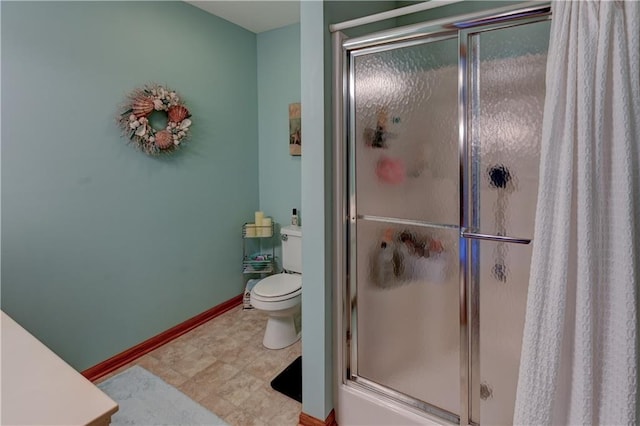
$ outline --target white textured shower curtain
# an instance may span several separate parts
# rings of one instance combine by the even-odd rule
[[[532,262],[514,423],[527,425],[566,424],[621,425],[638,423],[638,283],[640,275],[640,3],[636,1],[554,1],[548,60],[539,188]]]

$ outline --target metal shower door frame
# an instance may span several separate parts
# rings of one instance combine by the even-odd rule
[[[337,346],[336,359],[341,384],[369,390],[393,404],[399,403],[411,409],[416,409],[434,418],[462,425],[479,424],[480,414],[479,260],[476,255],[480,239],[495,239],[495,236],[479,234],[479,187],[473,183],[478,179],[477,153],[473,152],[470,133],[472,113],[471,105],[478,100],[477,63],[479,47],[477,34],[551,19],[550,2],[530,2],[522,4],[454,18],[407,26],[352,39],[339,32],[333,33],[334,87],[333,97],[334,141],[333,147],[334,181],[334,242],[333,249]],[[350,255],[357,253],[356,226],[357,217],[355,191],[355,112],[354,73],[353,59],[358,56],[451,39],[458,37],[458,140],[460,188],[459,219],[460,286],[460,411],[458,415],[383,386],[357,375],[357,319],[356,262]],[[431,224],[425,222],[393,219],[393,223],[451,228],[447,225]],[[529,242],[515,237],[501,237],[517,243]]]
[[[515,236],[483,234],[479,232],[480,224],[480,197],[478,184],[480,179],[479,159],[480,155],[476,150],[478,145],[473,143],[472,125],[473,107],[479,105],[480,94],[479,69],[480,48],[479,35],[483,33],[546,21],[552,19],[549,5],[537,11],[529,11],[505,22],[491,23],[459,31],[459,51],[460,55],[459,78],[460,179],[461,211],[460,232],[461,248],[464,240],[466,247],[466,266],[461,262],[461,269],[465,270],[461,277],[461,301],[465,290],[467,325],[461,333],[461,341],[468,349],[468,412],[468,423],[463,423],[461,415],[461,424],[480,424],[480,396],[481,392],[480,367],[480,275],[479,245],[481,241],[492,241],[519,244],[529,244],[532,240]]]

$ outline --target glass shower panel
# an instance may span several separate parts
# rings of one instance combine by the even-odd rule
[[[480,33],[475,36],[472,62],[476,69],[472,102],[472,120],[471,133],[475,164],[475,172],[479,187],[479,231],[488,234],[533,238],[534,220],[537,195],[541,131],[544,105],[546,62],[550,21],[535,23]]]
[[[459,374],[460,357],[459,348],[459,261],[458,254],[459,232],[456,228],[429,228],[360,220],[357,229],[357,368],[359,376],[457,415],[460,402]]]
[[[506,283],[497,279],[494,274],[495,254],[500,243],[483,241],[478,242],[480,266],[479,271],[480,291],[479,295],[480,313],[480,425],[512,425],[519,369],[531,257],[532,245],[506,244],[504,250],[508,258],[507,265],[509,273]]]
[[[458,198],[457,90],[457,37],[443,40],[360,55],[353,57],[354,117],[355,129],[352,138],[355,150],[356,202],[358,215],[420,220],[443,224],[458,224]]]
[[[544,21],[479,33],[471,42],[473,71],[471,113],[472,172],[475,178],[474,195],[475,226],[481,233],[533,239],[535,211],[537,197],[541,132],[545,91],[546,58],[550,21]],[[479,294],[480,423],[495,425],[507,425],[512,423],[517,382],[530,266],[531,245],[497,242],[475,242],[473,246],[476,265]]]

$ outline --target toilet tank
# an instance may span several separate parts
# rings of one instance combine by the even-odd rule
[[[302,273],[302,228],[299,226],[289,226],[281,228],[282,250],[282,266],[286,271],[293,272]]]

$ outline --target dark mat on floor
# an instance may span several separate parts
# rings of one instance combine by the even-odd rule
[[[271,387],[275,390],[301,403],[302,403],[302,357],[300,356],[287,367],[276,377],[271,382]]]

